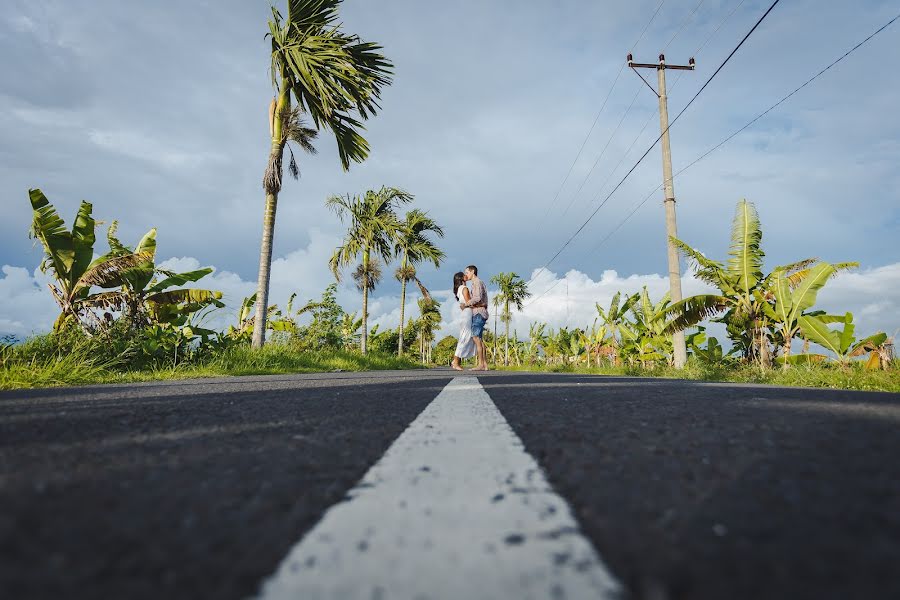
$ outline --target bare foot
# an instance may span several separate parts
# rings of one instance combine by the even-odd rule
[[[461,366],[454,364],[452,364],[451,367],[455,370],[459,371],[463,371],[464,370]]]

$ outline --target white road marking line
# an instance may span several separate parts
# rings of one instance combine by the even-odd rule
[[[450,382],[397,439],[348,496],[347,500],[330,508],[314,528],[288,553],[274,575],[264,582],[259,597],[264,600],[409,599],[614,599],[621,588],[601,561],[591,543],[581,533],[566,501],[553,492],[543,473],[475,377],[459,377]]]

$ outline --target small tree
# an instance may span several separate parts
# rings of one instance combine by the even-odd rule
[[[400,322],[398,337],[398,356],[402,356],[404,349],[404,325],[407,284],[417,278],[416,264],[425,261],[431,261],[437,269],[446,254],[426,235],[430,232],[442,238],[444,233],[441,227],[423,211],[415,209],[407,213],[397,230],[395,249],[395,254],[400,257],[400,265],[394,276],[401,282]]]
[[[491,278],[490,282],[499,286],[499,297],[503,304],[503,308],[502,319],[505,324],[505,340],[504,365],[509,366],[509,329],[511,318],[510,306],[515,306],[519,312],[523,309],[524,300],[531,296],[531,292],[528,290],[527,283],[523,280],[514,272],[507,273],[501,272]]]
[[[353,275],[359,290],[363,293],[362,312],[362,334],[360,348],[364,355],[367,351],[368,296],[380,280],[382,274],[378,259],[379,255],[386,263],[392,259],[395,239],[400,225],[395,212],[397,205],[410,203],[413,199],[412,195],[399,189],[383,187],[377,191],[367,191],[363,197],[331,196],[325,204],[336,213],[342,222],[349,221],[349,227],[342,244],[335,251],[329,263],[335,277],[339,282],[341,269],[353,263],[358,257],[361,261]]]

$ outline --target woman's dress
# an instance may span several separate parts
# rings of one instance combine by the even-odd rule
[[[455,356],[462,358],[468,358],[475,355],[475,346],[472,337],[472,322],[473,312],[472,308],[467,308],[461,311],[461,324]],[[463,285],[457,289],[457,299],[459,303],[465,302],[462,291],[467,287]]]

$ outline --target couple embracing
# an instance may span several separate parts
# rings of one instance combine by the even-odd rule
[[[488,368],[485,357],[485,347],[482,339],[484,328],[488,319],[488,297],[486,287],[478,275],[477,266],[469,265],[464,272],[459,272],[454,275],[453,289],[462,312],[462,322],[456,350],[451,367],[456,370],[463,370],[460,364],[461,359],[477,356],[477,364],[472,370],[487,372]],[[467,286],[471,281],[471,290]]]

